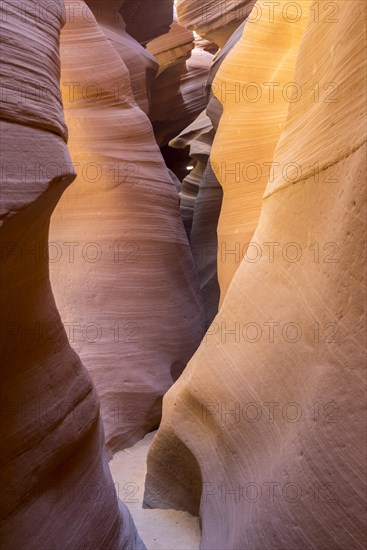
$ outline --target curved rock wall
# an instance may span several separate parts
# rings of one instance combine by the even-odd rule
[[[126,29],[128,33],[140,43],[145,44],[151,40],[168,32],[169,27],[173,19],[173,0],[139,0],[123,0],[123,4],[120,10],[121,14],[127,25]]]
[[[87,3],[96,18],[101,29],[110,41],[124,61],[129,71],[130,79],[125,90],[120,86],[119,94],[125,93],[128,98],[133,91],[133,96],[141,109],[148,115],[152,84],[159,67],[157,60],[138,42],[126,32],[126,24],[119,11],[123,3],[115,0],[88,0]]]
[[[182,180],[182,190],[180,194],[180,209],[189,241],[190,239],[194,208],[199,190],[210,152],[212,137],[212,125],[204,110],[195,120],[195,121],[184,130],[175,138],[169,142],[169,146],[176,149],[184,149],[189,146],[191,160],[189,163],[194,165],[186,177]]]
[[[152,86],[152,102],[149,116],[153,125],[157,142],[161,146],[166,144],[187,126],[192,123],[199,114],[205,109],[207,102],[205,91],[205,86],[211,64],[214,56],[195,44],[193,33],[189,31],[175,21],[171,25],[169,33],[160,37],[148,44],[148,49],[160,62],[159,74]]]
[[[185,178],[187,183],[195,182],[194,192],[190,191],[190,187],[183,182],[184,189],[181,195],[181,211],[187,232],[189,229],[190,242],[199,276],[200,286],[206,312],[205,322],[206,326],[210,325],[218,311],[220,296],[220,291],[218,281],[218,246],[217,227],[222,204],[223,192],[209,160],[212,145],[223,110],[222,103],[212,94],[211,85],[218,70],[226,57],[242,36],[246,19],[230,37],[223,48],[217,53],[213,60],[206,85],[208,101],[207,111],[202,113],[194,123],[187,128],[174,140],[169,143],[173,147],[185,147],[188,143],[192,143],[190,155],[197,163],[192,172]],[[197,141],[203,141],[205,138],[206,148],[206,156],[200,155],[198,159],[192,154],[195,150]],[[205,131],[198,122],[206,119]],[[202,147],[198,146],[201,152]]]
[[[162,397],[165,393],[163,419],[149,454],[145,506],[182,509],[201,516],[203,550],[358,549],[366,546],[362,476],[366,462],[362,414],[365,398],[366,325],[365,321],[366,117],[366,2],[344,0],[291,2],[178,0],[179,24],[172,22],[172,0],[35,2],[21,3],[4,1],[0,9],[2,31],[1,192],[0,229],[2,270],[0,295],[2,376],[1,393],[1,536],[5,548],[106,549],[144,548],[126,507],[118,499],[106,460],[104,422],[109,453],[131,445],[160,423]],[[165,166],[146,113],[153,117],[158,142],[164,144],[181,130],[171,145],[190,149],[195,168],[182,183]],[[211,321],[219,304],[215,262],[219,268],[222,297],[220,310],[186,369],[181,372],[199,344],[205,322]],[[205,82],[216,44],[222,47],[208,74],[215,98],[206,92]],[[62,33],[61,98],[59,37],[66,9],[68,23]],[[198,274],[179,212],[179,194]],[[191,29],[206,37],[192,39]],[[221,207],[217,252],[216,229]],[[244,27],[244,16],[254,7]],[[217,129],[212,153],[209,148]]]
[[[236,29],[250,13],[257,0],[228,0],[224,1],[212,0],[177,0],[177,7],[178,19],[181,24],[189,29],[194,30],[201,36],[215,43],[222,49],[228,39]]]
[[[60,254],[51,265],[51,278],[57,304],[72,344],[91,374],[100,397],[107,444],[112,452],[133,444],[160,423],[162,396],[179,376],[198,345],[202,334],[203,313],[197,274],[178,208],[178,194],[154,140],[151,124],[135,102],[131,92],[126,94],[130,80],[126,66],[89,11],[88,17],[77,16],[87,9],[83,2],[73,3],[80,5],[73,20],[66,25],[61,35],[62,83],[65,114],[70,134],[69,146],[78,177],[62,198],[52,218],[51,238]],[[116,83],[123,87],[124,93],[116,96]]]
[[[146,504],[188,509],[197,514],[200,505],[203,549],[258,549],[361,548],[365,545],[364,502],[360,475],[366,466],[361,414],[365,393],[363,378],[366,345],[363,309],[365,297],[365,178],[366,106],[364,86],[366,73],[365,42],[366,2],[350,2],[337,1],[337,17],[316,20],[311,10],[299,51],[293,80],[303,89],[302,97],[292,104],[274,154],[274,177],[268,180],[260,217],[253,239],[263,250],[257,262],[243,260],[234,276],[217,317],[181,378],[165,396],[163,421],[149,453]],[[270,46],[265,41],[262,55],[271,60],[275,39]],[[283,105],[275,104],[275,118]],[[272,32],[277,36],[280,20]],[[223,133],[228,122],[222,117]],[[323,11],[327,2],[320,2]]]
[[[49,279],[48,254],[53,252],[48,243],[49,222],[51,214],[62,194],[76,176],[66,144],[67,132],[62,109],[60,87],[59,32],[65,21],[65,9],[62,1],[55,1],[51,10],[48,2],[30,0],[20,6],[13,2],[4,1],[0,7],[2,51],[1,56],[2,101],[1,140],[1,305],[1,446],[1,538],[3,547],[9,550],[23,548],[52,548],[56,550],[94,548],[145,548],[138,537],[127,507],[118,502],[104,450],[104,435],[100,420],[98,397],[89,375],[70,346],[54,301]]]
[[[222,191],[208,161],[212,143],[215,133],[210,119],[204,110],[196,120],[168,144],[174,148],[181,149],[190,146],[190,156],[194,167],[182,183],[182,190],[180,194],[180,210],[189,239],[199,277],[201,293],[203,297],[205,312],[205,325],[209,326],[218,310],[219,296],[219,288],[217,280],[217,225],[221,205]]]
[[[261,11],[261,16],[257,22],[248,21],[244,28],[242,39],[238,42],[224,61],[213,82],[213,92],[223,106],[223,113],[211,153],[211,165],[223,189],[222,207],[218,227],[218,275],[222,302],[233,276],[247,252],[248,246],[252,239],[260,214],[262,196],[271,170],[275,146],[285,123],[294,87],[288,84],[294,82],[294,73],[299,45],[303,35],[309,12],[309,2],[305,1],[299,20],[295,23],[283,16],[284,1],[276,4],[270,18],[264,4],[260,0],[257,4]],[[248,254],[251,259],[254,252],[252,246]],[[266,53],[271,50],[271,56]]]

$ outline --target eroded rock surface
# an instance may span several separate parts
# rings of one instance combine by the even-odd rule
[[[237,269],[216,319],[182,377],[165,396],[163,420],[148,457],[146,503],[151,506],[174,507],[202,514],[202,549],[260,549],[362,548],[365,544],[363,481],[360,476],[365,467],[365,448],[361,412],[365,397],[364,368],[366,350],[364,313],[365,285],[365,174],[366,111],[365,92],[365,1],[354,2],[338,1],[338,17],[333,21],[316,20],[311,14],[297,53],[289,49],[288,54],[297,56],[294,78],[305,93],[290,108],[273,155],[274,177],[267,182],[260,217],[252,240],[261,246],[262,255],[257,262],[243,261]],[[269,33],[275,33],[271,46],[264,42],[262,54],[271,62],[281,21]],[[246,30],[243,42],[236,54],[239,66],[248,66]],[[223,116],[217,137],[219,146],[229,123]],[[221,79],[231,65],[230,56],[217,75]],[[282,105],[275,102],[273,114],[264,116],[279,117]],[[315,81],[320,85],[320,96],[316,98],[311,88]],[[261,150],[254,151],[254,160],[261,159]],[[274,256],[269,249],[269,243],[274,243]]]
[[[195,30],[200,36],[209,40],[215,43],[221,48],[224,46],[228,39],[240,24],[247,18],[256,2],[256,0],[228,0],[224,2],[213,0],[177,0],[177,10],[179,23],[191,30]],[[258,18],[258,13],[254,14],[254,20]]]
[[[126,32],[126,24],[121,15],[119,8],[121,8],[123,1],[119,2],[115,0],[88,0],[87,3],[98,22],[101,29],[110,41],[124,61],[129,71],[130,77],[130,82],[126,83],[126,90],[122,81],[116,83],[116,92],[121,95],[125,94],[128,99],[131,95],[131,90],[139,107],[148,115],[152,83],[158,70],[159,65],[156,59],[138,42]]]
[[[61,255],[51,265],[51,278],[57,304],[72,343],[91,374],[100,397],[107,444],[112,452],[131,445],[160,423],[162,396],[179,376],[198,345],[202,336],[203,314],[197,274],[179,211],[178,193],[155,142],[150,122],[135,102],[132,93],[128,68],[89,11],[88,18],[76,16],[88,7],[84,3],[74,2],[80,9],[64,28],[61,36],[62,82],[64,107],[70,135],[69,146],[78,177],[62,198],[52,218],[51,239],[61,247]],[[92,74],[101,92],[92,102],[87,98]],[[115,83],[120,82],[126,92],[116,95]],[[80,83],[74,89],[70,83]]]
[[[214,94],[223,106],[223,112],[210,157],[213,170],[223,189],[223,200],[218,226],[218,246],[219,250],[218,273],[222,302],[233,276],[247,252],[259,219],[263,194],[270,175],[275,147],[284,126],[292,97],[295,67],[298,51],[310,10],[308,0],[303,3],[304,8],[296,24],[283,16],[284,3],[274,4],[274,13],[270,18],[262,1],[257,3],[262,15],[257,22],[247,21],[241,38],[225,59],[215,77],[212,86]],[[253,259],[254,249],[252,245],[247,256]]]
[[[20,7],[17,3],[5,1],[1,6],[1,75],[2,79],[1,162],[1,346],[2,365],[1,370],[1,536],[3,547],[8,549],[31,548],[63,549],[108,548],[145,548],[137,534],[128,510],[117,498],[104,449],[104,435],[100,420],[99,401],[91,379],[76,353],[70,346],[54,300],[49,279],[48,256],[52,249],[48,242],[49,221],[52,212],[65,189],[76,177],[66,143],[67,131],[63,114],[59,84],[60,69],[59,46],[60,29],[66,20],[63,1],[55,1],[51,11],[47,2],[29,0]]]
[[[161,36],[148,44],[147,49],[159,60],[160,66],[158,76],[152,85],[152,103],[149,115],[153,125],[157,142],[161,146],[166,144],[186,127],[193,122],[206,106],[207,102],[205,87],[210,67],[214,56],[195,42],[193,33],[174,21],[168,33]]]
[[[169,27],[173,19],[173,4],[172,0],[123,0],[123,4],[120,11],[127,25],[127,32],[141,44],[145,44],[151,40],[168,32]]]
[[[218,255],[218,246],[217,227],[222,204],[223,192],[209,160],[212,145],[223,110],[222,104],[213,94],[211,85],[219,68],[228,54],[237,42],[241,39],[246,19],[227,41],[225,45],[215,56],[210,69],[206,86],[208,105],[205,112],[176,138],[170,142],[171,147],[182,148],[191,144],[191,156],[196,164],[193,170],[183,182],[183,190],[181,194],[181,211],[187,232],[189,232],[190,242],[199,276],[201,293],[203,297],[206,315],[205,320],[206,326],[210,325],[218,311],[220,296],[217,265],[221,258],[221,247]]]
[[[199,277],[201,293],[203,297],[205,312],[205,324],[209,325],[218,311],[219,297],[219,287],[217,279],[217,226],[221,205],[222,191],[208,161],[215,132],[211,121],[204,110],[195,121],[169,143],[171,147],[181,149],[190,146],[191,163],[195,166],[183,181],[180,196],[180,210],[189,239]]]

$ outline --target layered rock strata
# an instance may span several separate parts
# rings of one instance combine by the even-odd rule
[[[195,120],[194,122],[178,135],[175,139],[171,140],[169,144],[171,148],[182,149],[189,147],[191,160],[190,163],[194,165],[192,169],[188,165],[189,174],[182,180],[182,190],[180,193],[180,209],[189,241],[190,239],[194,209],[196,200],[206,167],[210,151],[212,139],[212,125],[204,110]]]
[[[193,122],[206,106],[207,102],[205,91],[206,82],[211,64],[213,59],[213,55],[195,44],[194,35],[174,20],[168,33],[160,37],[148,44],[147,48],[160,62],[159,74],[152,86],[152,103],[149,115],[153,125],[157,142],[161,146],[165,145],[186,127]]]
[[[222,191],[208,161],[215,133],[211,121],[204,110],[195,121],[170,143],[171,147],[182,149],[190,146],[190,156],[194,167],[183,181],[180,196],[180,208],[184,223],[190,242],[200,282],[200,288],[205,308],[205,324],[209,325],[218,311],[219,295],[219,288],[217,280],[217,224],[221,207]]]
[[[196,121],[186,129],[174,140],[170,142],[171,146],[183,148],[190,143],[194,152],[196,140],[202,140],[204,133],[207,151],[202,163],[198,162],[186,179],[187,183],[193,180],[196,184],[195,188],[184,189],[181,195],[181,209],[186,229],[190,231],[190,242],[199,276],[201,293],[203,297],[206,313],[205,323],[208,327],[218,312],[220,294],[217,271],[218,255],[218,246],[217,229],[223,195],[222,189],[208,159],[211,152],[211,147],[223,111],[222,104],[212,93],[211,85],[220,66],[228,54],[241,37],[247,20],[245,20],[227,41],[225,45],[214,58],[209,74],[206,87],[209,100],[206,112],[201,114]],[[206,124],[198,124],[199,121],[206,121]]]
[[[224,60],[212,84],[214,94],[223,106],[223,112],[212,150],[210,159],[213,170],[223,189],[223,199],[218,228],[218,275],[222,302],[235,272],[246,255],[259,219],[263,193],[270,175],[275,147],[285,123],[289,107],[300,90],[294,76],[298,51],[310,10],[309,2],[305,1],[297,22],[283,16],[285,3],[276,4],[270,18],[263,2],[256,3],[262,16],[256,21],[247,20],[242,37]]]
[[[361,413],[365,395],[364,370],[366,351],[364,311],[365,287],[365,172],[366,114],[365,3],[337,1],[337,17],[315,20],[312,9],[298,53],[294,79],[304,93],[291,106],[273,156],[274,176],[267,181],[259,222],[252,240],[260,247],[237,269],[217,317],[181,378],[165,396],[163,420],[148,457],[146,505],[185,509],[202,516],[202,549],[283,548],[364,548],[365,542],[363,480],[365,453]],[[264,41],[263,54],[270,60],[282,24],[279,20],[268,33],[275,33],[271,48]],[[275,102],[274,118],[283,106]],[[320,11],[328,9],[325,1],[319,3]],[[222,135],[229,120],[222,118]]]
[[[203,314],[198,280],[192,256],[179,212],[178,194],[155,142],[150,122],[136,104],[131,90],[126,94],[130,82],[128,68],[89,12],[87,18],[76,15],[89,9],[80,1],[75,17],[65,27],[61,35],[62,83],[65,114],[70,134],[69,146],[78,177],[62,198],[53,215],[51,227],[51,240],[57,244],[59,254],[51,266],[51,278],[56,300],[72,345],[91,374],[99,394],[108,448],[113,452],[132,444],[160,423],[162,396],[181,373],[200,341],[202,332]],[[116,82],[124,85],[124,94],[116,95]],[[94,77],[95,88],[91,88],[91,73]]]
[[[152,84],[158,70],[159,65],[156,59],[138,42],[126,32],[126,24],[120,13],[119,8],[121,8],[123,1],[117,2],[114,0],[88,0],[87,3],[98,22],[101,29],[110,41],[124,61],[129,71],[130,76],[130,80],[125,91],[121,82],[119,93],[126,93],[127,98],[133,91],[133,96],[141,109],[148,115]]]
[[[206,38],[210,41],[216,43],[221,49],[236,29],[249,15],[257,0],[228,0],[219,2],[216,0],[177,0],[177,11],[179,23],[191,30],[195,30],[201,37]],[[254,22],[259,15],[257,9],[254,18]]]
[[[62,194],[76,176],[66,144],[67,132],[63,114],[59,81],[60,74],[59,33],[65,21],[65,9],[62,1],[55,1],[51,10],[48,2],[30,1],[21,5],[6,0],[1,6],[1,41],[2,119],[0,123],[1,137],[1,212],[0,223],[1,253],[1,445],[1,541],[6,549],[31,548],[75,549],[90,548],[145,548],[138,536],[127,508],[118,500],[107,462],[97,394],[88,373],[70,346],[55,303],[49,280],[49,259],[55,252],[48,240],[50,216]]]
[[[126,23],[126,31],[141,44],[146,44],[150,41],[168,32],[170,26],[173,20],[173,0],[139,0],[123,0],[123,4],[120,10],[121,15]]]

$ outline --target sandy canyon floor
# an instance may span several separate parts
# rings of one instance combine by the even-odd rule
[[[129,509],[139,533],[148,550],[199,550],[200,540],[199,519],[187,513],[173,510],[146,509],[142,508],[146,470],[146,459],[149,447],[156,432],[152,432],[132,447],[116,453],[110,463],[111,471],[119,498],[126,504]]]

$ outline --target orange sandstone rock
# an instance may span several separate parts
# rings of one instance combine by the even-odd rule
[[[291,106],[274,153],[274,179],[268,181],[260,217],[252,240],[261,247],[257,262],[243,260],[235,273],[217,317],[181,378],[165,396],[163,421],[150,451],[145,499],[147,505],[185,509],[202,516],[202,549],[258,549],[361,548],[365,546],[363,473],[365,468],[364,430],[361,414],[365,396],[364,370],[366,351],[364,307],[365,297],[365,225],[366,213],[365,172],[366,113],[365,2],[337,2],[338,16],[332,21],[310,17],[298,51],[294,79],[305,93]],[[273,47],[263,43],[263,57],[272,63]],[[319,98],[309,86],[311,81],[320,83]],[[263,117],[277,117],[282,104],[274,103],[274,112]],[[275,38],[282,21],[272,27]],[[222,118],[223,131],[230,120]],[[319,2],[320,10],[325,10],[326,2]],[[242,132],[237,143],[248,138]],[[243,45],[246,52],[246,31]]]
[[[179,23],[191,30],[195,30],[199,35],[215,43],[221,48],[224,46],[228,39],[236,29],[250,13],[257,0],[228,0],[224,1],[210,0],[177,0],[177,10]]]
[[[261,17],[253,22],[250,16],[245,26],[242,38],[227,56],[213,82],[213,92],[223,106],[223,114],[213,145],[210,162],[223,190],[222,208],[218,226],[218,276],[221,289],[221,303],[224,298],[229,285],[244,256],[251,241],[259,219],[263,195],[271,170],[276,143],[284,127],[292,95],[295,89],[292,85],[299,46],[303,35],[310,11],[308,1],[303,2],[303,10],[297,23],[293,22],[283,16],[284,1],[274,5],[273,18],[269,16],[261,0],[257,5],[260,9]],[[253,253],[251,248],[249,256]]]

